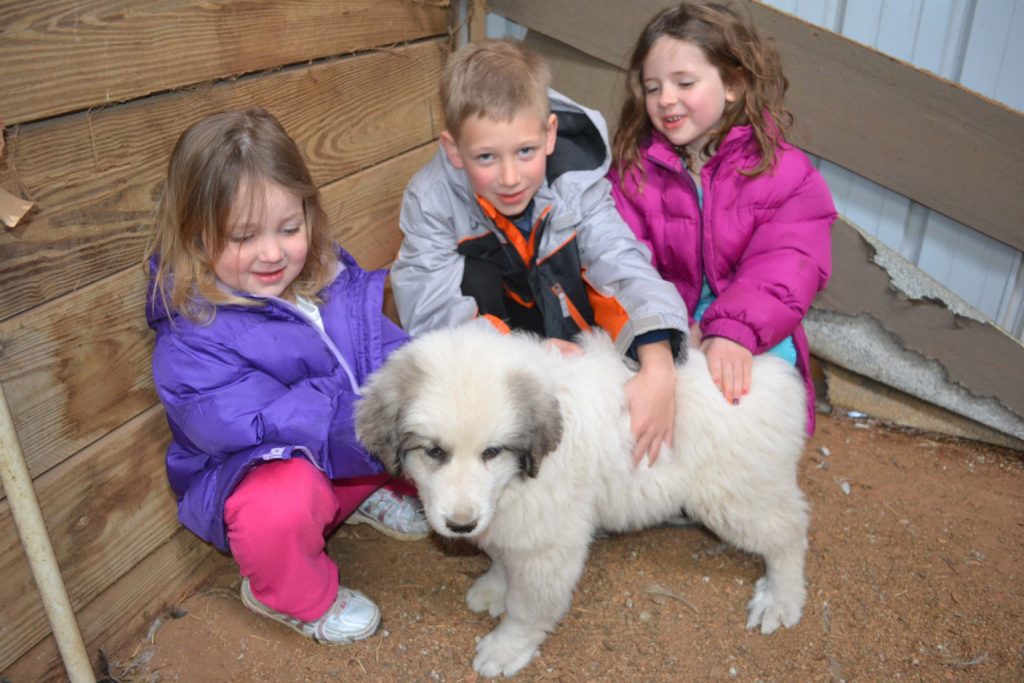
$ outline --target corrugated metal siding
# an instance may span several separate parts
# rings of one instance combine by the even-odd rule
[[[765,4],[794,15],[937,74],[1019,110],[1024,110],[1024,0],[764,0]],[[839,211],[856,225],[873,234],[1018,338],[1024,338],[1024,280],[1022,253],[826,161],[818,159],[819,167],[831,187]]]

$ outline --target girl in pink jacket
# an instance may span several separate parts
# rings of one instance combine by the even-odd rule
[[[801,322],[817,292],[823,289],[831,272],[830,232],[836,213],[828,188],[808,158],[784,139],[793,117],[782,105],[787,84],[777,51],[731,10],[716,4],[682,5],[659,12],[644,28],[632,52],[627,77],[627,94],[614,140],[615,165],[609,175],[618,209],[641,241],[649,247],[656,270],[677,287],[689,310],[693,343],[705,352],[712,376],[727,401],[737,405],[749,388],[753,354],[773,353],[791,360],[803,374],[808,393],[808,432],[814,428],[814,391],[810,380],[808,343]]]

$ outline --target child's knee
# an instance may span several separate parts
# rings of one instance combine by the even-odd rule
[[[247,526],[247,521],[256,524],[268,531],[274,529],[285,531],[303,524],[317,524],[325,527],[335,515],[337,504],[326,475],[302,457],[259,465],[246,475],[225,503],[225,521],[229,527]]]

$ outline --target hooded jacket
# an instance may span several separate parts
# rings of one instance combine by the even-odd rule
[[[598,112],[578,105],[555,91],[548,91],[552,111],[558,118],[558,136],[554,153],[548,157],[546,179],[534,197],[534,217],[544,216],[543,231],[531,255],[536,266],[527,264],[527,270],[547,270],[529,281],[533,296],[538,302],[551,291],[555,292],[554,308],[564,318],[576,317],[572,304],[584,307],[567,283],[569,278],[584,282],[597,324],[609,332],[621,354],[627,352],[637,335],[656,330],[672,330],[676,347],[687,333],[686,310],[674,287],[663,280],[653,268],[647,250],[635,238],[616,211],[605,176],[611,161],[604,120]],[[463,291],[466,244],[489,241],[506,247],[510,241],[477,199],[463,170],[453,167],[440,147],[431,161],[412,178],[404,194],[400,223],[405,238],[391,272],[391,281],[402,326],[414,336],[427,330],[461,324],[480,315],[477,299]],[[565,272],[575,264],[576,273]]]
[[[261,306],[220,305],[211,323],[200,325],[166,309],[160,297],[153,297],[151,282],[146,317],[156,336],[152,365],[156,389],[166,411],[172,437],[166,456],[168,480],[177,498],[180,522],[200,537],[227,552],[228,546],[223,517],[224,503],[247,472],[262,462],[304,456],[332,480],[382,473],[384,467],[356,441],[352,409],[362,383],[408,336],[382,315],[384,271],[363,272],[351,256],[339,249],[338,271],[333,281],[320,293],[323,334],[296,306],[277,298],[264,298]]]
[[[818,291],[824,289],[831,272],[831,226],[837,215],[827,185],[804,153],[785,142],[779,147],[774,168],[757,177],[744,176],[740,171],[756,166],[762,158],[750,126],[735,126],[701,170],[702,210],[694,183],[675,148],[658,132],[640,149],[641,176],[630,172],[625,179],[614,171],[609,175],[617,208],[638,238],[651,250],[657,272],[674,284],[691,312],[696,308],[704,277],[716,297],[699,322],[703,337],[720,336],[738,343],[758,355],[792,335],[797,354],[797,363],[808,391],[808,431],[814,431],[814,392],[810,377],[808,342],[801,323]]]

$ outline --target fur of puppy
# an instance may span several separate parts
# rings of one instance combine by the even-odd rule
[[[684,509],[724,540],[765,558],[766,575],[757,581],[748,609],[747,627],[767,632],[798,623],[806,599],[803,575],[809,509],[796,482],[796,467],[805,443],[805,390],[796,369],[776,357],[755,357],[751,392],[736,406],[729,405],[712,382],[704,356],[694,348],[677,372],[677,419],[673,448],[664,447],[652,467],[646,459],[635,468],[631,462],[632,439],[623,387],[632,374],[603,332],[582,335],[583,356],[564,356],[530,335],[502,335],[474,324],[425,334],[394,353],[368,383],[357,409],[357,437],[396,475],[403,473],[416,483],[431,526],[443,537],[470,539],[490,556],[492,564],[467,592],[469,609],[505,618],[477,645],[473,668],[484,676],[512,675],[529,663],[568,609],[596,530],[623,532],[659,524]]]

